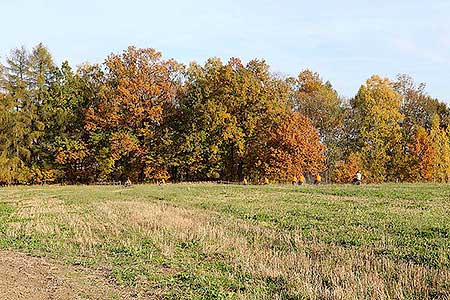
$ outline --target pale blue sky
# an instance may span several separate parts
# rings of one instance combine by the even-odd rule
[[[66,59],[74,66],[86,61],[101,63],[110,52],[120,52],[129,45],[141,47],[152,47],[162,52],[165,57],[172,57],[184,63],[194,60],[202,63],[208,57],[217,56],[225,60],[232,56],[241,58],[245,61],[254,58],[265,58],[274,71],[293,76],[306,67],[320,73],[323,78],[331,81],[341,95],[352,97],[364,81],[374,73],[393,78],[398,73],[407,73],[413,76],[417,82],[426,82],[428,94],[450,103],[450,0],[408,0],[293,1],[268,1],[264,0],[238,1],[147,1],[81,0],[75,1],[41,0],[0,0],[0,9],[2,29],[0,36],[0,55],[3,60],[12,48],[24,45],[29,48],[41,41],[47,45],[58,63]]]

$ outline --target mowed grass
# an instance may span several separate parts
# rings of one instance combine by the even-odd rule
[[[133,290],[137,297],[152,299],[450,299],[450,185],[426,184],[389,184],[360,186],[338,185],[308,186],[293,188],[287,185],[249,186],[205,184],[138,185],[127,188],[116,186],[52,186],[10,187],[0,189],[0,248],[20,251],[102,271],[110,281]]]

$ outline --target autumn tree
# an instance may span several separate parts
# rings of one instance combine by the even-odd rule
[[[262,173],[262,164],[257,154],[262,153],[258,150],[265,139],[260,139],[267,132],[273,118],[276,118],[286,105],[287,86],[281,82],[273,79],[270,75],[268,66],[264,61],[252,60],[245,67],[239,59],[231,59],[227,64],[223,64],[219,59],[209,59],[204,67],[192,63],[187,73],[186,90],[186,96],[180,100],[180,109],[185,126],[180,145],[181,157],[185,157],[181,172],[188,176],[194,175],[203,178],[220,178],[234,180],[239,180],[246,176],[257,176],[254,169],[259,167]]]
[[[338,161],[333,171],[333,181],[337,183],[350,183],[355,177],[355,173],[363,169],[363,165],[360,153],[351,152],[345,159]]]
[[[438,115],[440,119],[441,125],[444,128],[450,125],[450,111],[446,104],[442,103],[438,100],[433,98],[426,94],[425,90],[426,84],[424,83],[416,84],[413,79],[413,78],[405,74],[399,74],[394,84],[395,91],[401,95],[402,99],[400,109],[405,118],[404,121],[403,126],[412,136],[414,133],[414,126],[418,125],[428,130],[431,130],[432,120],[434,115]]]
[[[290,79],[291,84],[293,84],[294,91],[293,100],[295,109],[309,118],[318,130],[323,140],[331,140],[335,135],[335,130],[341,126],[342,126],[342,102],[338,94],[333,88],[329,82],[323,82],[318,73],[313,72],[309,70],[305,70],[300,73],[296,79]]]
[[[366,84],[362,86],[355,98],[351,100],[352,113],[359,122],[356,125],[353,138],[353,146],[355,151],[361,155],[363,166],[363,170],[368,181],[378,182],[382,182],[386,180],[396,180],[401,173],[397,168],[403,164],[402,160],[403,156],[402,137],[400,123],[403,119],[403,115],[399,112],[401,101],[400,95],[393,90],[392,83],[388,80],[375,75],[366,81]]]
[[[450,128],[445,129],[440,127],[440,119],[438,115],[435,115],[432,120],[432,127],[430,132],[430,136],[435,150],[435,159],[433,169],[433,180],[439,182],[446,182],[450,181]]]
[[[318,73],[313,72],[309,70],[304,70],[299,74],[297,78],[290,78],[289,81],[292,87],[293,93],[292,97],[295,109],[309,118],[312,122],[313,126],[317,128],[319,132],[321,140],[326,146],[326,162],[328,170],[327,177],[331,174],[338,161],[344,159],[343,154],[344,151],[342,141],[344,135],[344,131],[345,108],[342,100],[332,86],[330,82],[323,82]]]
[[[267,172],[271,178],[289,180],[293,175],[306,174],[317,174],[325,171],[325,146],[321,143],[317,129],[312,124],[310,120],[299,112],[287,112],[282,122],[271,131],[271,138],[267,146],[268,155],[267,164]]]
[[[52,88],[48,103],[45,108],[45,112],[47,117],[45,135],[45,148],[49,155],[53,166],[58,170],[59,180],[67,182],[82,182],[86,183],[92,181],[95,176],[96,166],[96,162],[90,154],[96,151],[91,149],[100,145],[90,144],[89,138],[89,134],[84,128],[84,121],[87,107],[98,98],[98,95],[102,81],[98,77],[102,78],[102,74],[98,66],[85,64],[81,66],[74,72],[67,61],[65,60],[55,76],[56,85]]]
[[[409,159],[410,175],[408,180],[413,181],[429,181],[433,179],[434,172],[436,160],[436,153],[435,146],[432,139],[424,127],[417,127],[416,130],[413,142],[409,146],[410,151],[409,155]]]
[[[289,172],[307,171],[321,169],[323,147],[315,130],[308,119],[297,113],[292,113],[292,107],[289,101],[290,90],[286,81],[270,74],[268,65],[264,61],[254,60],[245,65],[238,59],[232,59],[225,65],[218,59],[209,59],[204,67],[193,63],[187,71],[186,92],[179,104],[185,132],[181,136],[179,157],[184,157],[180,167],[182,175],[205,179],[218,178],[241,181],[244,176],[255,180],[264,176],[271,176],[278,179],[287,177]],[[276,171],[275,165],[289,164]],[[310,160],[302,161],[308,155],[308,151],[311,151]],[[318,147],[303,147],[312,144]]]
[[[300,173],[319,173],[336,182],[350,182],[357,170],[362,170],[366,182],[403,181],[428,181],[445,182],[450,180],[450,110],[446,104],[426,94],[424,84],[417,84],[407,75],[399,75],[395,82],[375,76],[370,77],[351,101],[342,100],[329,82],[324,82],[317,73],[305,69],[296,78],[287,78],[271,73],[269,66],[264,60],[252,60],[245,64],[235,57],[224,63],[218,58],[210,58],[202,65],[192,62],[187,69],[172,59],[165,59],[155,50],[130,47],[121,54],[111,54],[103,64],[83,64],[73,70],[67,61],[56,67],[49,50],[41,43],[29,51],[22,47],[13,50],[0,67],[0,184],[21,184],[50,182],[89,183],[100,180],[121,180],[144,181],[168,178],[175,180],[241,180],[245,177],[253,182],[265,177],[282,181]]]
[[[165,111],[173,105],[180,85],[181,66],[173,60],[164,60],[160,52],[150,49],[138,49],[134,47],[130,47],[120,55],[113,54],[109,56],[105,62],[105,82],[101,89],[101,95],[98,102],[93,103],[88,109],[86,115],[86,129],[91,132],[92,139],[98,139],[96,143],[102,143],[107,145],[104,153],[112,163],[109,170],[113,178],[125,180],[128,176],[133,180],[168,178],[168,166],[164,158],[164,150],[159,148],[166,143],[166,134],[163,123]]]

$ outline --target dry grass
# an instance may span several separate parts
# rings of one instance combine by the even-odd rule
[[[433,249],[441,258],[441,265],[426,264],[398,257],[380,254],[380,249],[388,250],[396,246],[396,242],[389,234],[372,243],[353,245],[341,244],[323,239],[318,233],[306,234],[304,228],[277,221],[276,217],[286,215],[286,211],[303,201],[309,205],[325,200],[333,211],[333,203],[341,204],[350,201],[353,206],[364,206],[376,201],[370,197],[356,197],[317,194],[315,190],[310,193],[294,194],[295,203],[276,202],[276,190],[257,190],[258,198],[251,194],[245,199],[236,198],[234,194],[242,196],[241,187],[227,187],[225,200],[220,198],[223,193],[214,187],[195,186],[208,194],[194,190],[191,196],[201,200],[201,204],[183,200],[189,196],[189,187],[166,187],[144,186],[128,190],[105,188],[86,188],[91,196],[102,192],[101,199],[86,199],[86,195],[80,195],[80,202],[70,194],[76,187],[46,187],[38,194],[22,187],[0,199],[16,208],[4,221],[5,247],[24,249],[32,253],[66,260],[72,263],[83,263],[92,268],[105,270],[108,277],[118,284],[133,286],[143,295],[159,298],[213,299],[217,298],[264,299],[449,299],[450,273],[448,266],[449,249]],[[415,212],[394,204],[387,214],[403,214],[407,218],[414,217]],[[258,214],[266,209],[280,211],[269,218],[258,219]],[[279,192],[291,197],[292,192],[281,186]],[[255,202],[259,197],[273,200]],[[154,197],[151,193],[160,194],[166,197]],[[257,213],[256,218],[244,209]],[[230,203],[237,202],[230,211]],[[377,231],[369,228],[364,233]],[[31,192],[34,196],[26,197]],[[412,199],[405,199],[406,204]]]

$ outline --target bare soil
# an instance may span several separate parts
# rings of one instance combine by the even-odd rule
[[[99,273],[71,266],[67,266],[48,259],[32,257],[21,253],[6,251],[0,251],[0,299],[5,300],[45,300],[74,299],[135,299],[132,294],[128,293],[116,286],[110,283]]]

